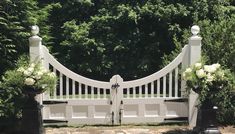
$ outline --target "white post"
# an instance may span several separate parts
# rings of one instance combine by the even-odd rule
[[[123,96],[123,88],[122,86],[123,80],[119,75],[115,75],[110,79],[111,95],[110,93],[111,97],[110,100],[112,101],[111,112],[115,113],[113,115],[113,122],[116,126],[119,122],[120,124],[119,119],[121,118],[119,112],[122,112],[123,106],[121,103]]]
[[[33,62],[40,62],[40,61],[42,57],[41,51],[41,47],[42,43],[41,44],[42,39],[43,38],[41,38],[37,35],[39,32],[39,27],[36,25],[31,27],[31,33],[32,35],[29,39],[29,47],[30,47],[29,51],[30,61]],[[41,104],[42,104],[42,95],[38,95],[36,98],[37,101]]]
[[[199,26],[195,25],[191,27],[191,31],[193,35],[189,38],[189,65],[195,64],[195,63],[200,61],[201,57],[201,42],[202,38],[201,37],[197,35],[200,31],[200,30]],[[191,91],[189,95],[189,119],[188,117],[190,127],[194,127],[196,126],[197,112],[198,111],[196,105],[197,107],[197,97],[198,97],[196,93],[191,90]]]
[[[30,61],[33,62],[39,62],[37,61],[41,60],[42,56],[41,58],[42,54],[41,56],[41,48],[42,42],[41,44],[42,39],[43,38],[41,38],[37,35],[39,32],[39,27],[35,25],[36,26],[32,26],[31,32],[32,36],[29,39],[30,51],[29,49],[30,53],[29,51],[30,57]]]

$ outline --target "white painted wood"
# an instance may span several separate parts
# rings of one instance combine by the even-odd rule
[[[82,83],[79,82],[78,85],[79,83],[79,97],[81,100],[82,96]]]
[[[169,97],[172,97],[172,70],[169,74]]]
[[[107,94],[106,90],[108,89],[104,89],[104,96],[103,97],[104,99],[107,98]]]
[[[60,71],[59,77],[60,83],[59,92],[60,90],[59,95],[60,95],[60,99],[63,99],[63,75]]]
[[[154,98],[154,82],[155,81],[151,82],[151,98]]]
[[[57,88],[55,86],[55,89],[53,91],[53,98],[56,99],[57,98],[56,91],[57,93]],[[53,71],[56,75],[56,70],[53,66]]]
[[[189,39],[189,65],[195,64],[195,63],[200,61],[201,57],[201,42],[202,38],[198,35],[196,35],[200,32],[200,28],[196,25],[195,25],[191,27],[191,31],[193,35]],[[196,126],[197,112],[197,94],[196,94],[192,91],[189,96],[189,124],[191,127],[195,127]]]
[[[66,75],[66,98],[69,99],[69,79]]]
[[[44,58],[46,66],[50,64],[53,66],[53,70],[58,70],[59,74],[59,97],[56,97],[56,92],[53,93],[53,98],[49,100],[59,100],[59,99],[68,101],[68,104],[50,106],[46,106],[43,111],[48,113],[43,114],[43,119],[61,119],[68,120],[70,124],[110,124],[112,118],[111,113],[114,112],[114,124],[118,124],[121,117],[123,123],[139,123],[160,122],[164,121],[164,118],[173,117],[180,117],[188,115],[187,103],[181,103],[181,104],[169,102],[164,102],[165,99],[170,99],[174,97],[174,99],[181,98],[178,94],[178,86],[179,66],[182,62],[182,68],[184,68],[198,59],[198,55],[194,56],[200,49],[198,46],[198,38],[190,38],[189,45],[187,45],[183,48],[181,53],[168,65],[156,73],[140,79],[129,81],[124,81],[118,74],[112,77],[109,82],[99,81],[94,80],[84,77],[73,72],[68,69],[61,64],[51,55],[46,47],[42,46],[37,54]],[[69,98],[69,79],[72,79],[72,99]],[[63,75],[66,75],[66,87],[63,89]],[[127,89],[127,98],[123,98],[123,89]],[[91,97],[88,98],[88,87],[91,87]],[[139,98],[136,97],[136,87],[139,87]],[[106,89],[110,89],[110,95],[107,99]],[[78,94],[75,91],[75,83],[78,83]],[[174,85],[175,96],[173,96],[172,85],[173,81],[175,86]],[[95,98],[94,92],[94,88],[97,88],[97,98]],[[133,89],[133,98],[130,98],[130,90]],[[110,88],[115,84],[120,85],[114,89]],[[84,85],[85,94],[82,94],[82,85]],[[63,98],[63,90],[66,91],[66,98]],[[150,84],[150,98],[148,91],[148,84]],[[157,97],[154,96],[154,92],[156,87],[157,92]],[[119,111],[124,108],[121,116],[120,118]],[[163,90],[163,97],[160,96],[160,90]],[[144,86],[145,94],[141,93]],[[101,89],[104,90],[101,99]],[[169,89],[169,96],[165,94]],[[157,84],[155,88],[154,82],[156,80]],[[166,81],[168,76],[170,81]],[[193,52],[194,48],[197,52]],[[80,97],[75,99],[77,95]],[[46,97],[42,99],[50,99]],[[173,75],[172,70],[174,70],[174,75]],[[181,81],[181,87],[184,88],[182,85]],[[160,80],[164,80],[161,83]],[[161,86],[164,89],[160,89]],[[185,89],[181,89],[182,92]],[[85,95],[85,98],[81,97]],[[172,76],[175,76],[173,79]],[[112,104],[109,102],[112,101]],[[169,85],[165,84],[169,83]]]
[[[139,98],[142,98],[142,86],[139,86]]]
[[[163,79],[163,96],[165,99],[166,95],[166,76],[164,76]]]
[[[136,89],[137,88],[133,87],[133,98],[136,98]]]
[[[97,98],[100,99],[100,88],[97,88]]]
[[[89,86],[85,85],[85,99],[88,99],[88,87]]]
[[[91,99],[94,99],[94,87],[91,87]]]
[[[75,99],[75,82],[76,81],[72,80],[72,99]]]
[[[175,97],[178,97],[178,68],[179,67],[175,68]]]
[[[130,88],[125,89],[127,90],[127,98],[130,98]]]
[[[158,79],[157,82],[157,97],[160,97],[160,79]]]
[[[145,98],[149,97],[148,96],[148,84],[149,83],[145,84]]]

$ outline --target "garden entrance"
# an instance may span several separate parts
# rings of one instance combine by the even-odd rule
[[[133,123],[148,123],[163,122],[169,120],[179,120],[188,118],[188,108],[187,99],[182,96],[181,81],[179,73],[183,56],[186,53],[187,45],[178,57],[171,63],[160,71],[141,79],[130,81],[125,81],[118,75],[114,75],[109,82],[98,81],[86,78],[74,73],[63,66],[50,55],[45,47],[43,47],[44,61],[48,67],[58,75],[59,81],[57,89],[51,94],[44,94],[43,101],[44,108],[43,109],[43,119],[47,122],[68,122],[68,124],[110,124]]]
[[[43,119],[45,123],[53,123],[64,122],[70,125],[81,124],[118,124],[141,123],[158,123],[168,121],[178,121],[185,120],[192,121],[192,108],[193,106],[189,105],[188,96],[185,96],[185,81],[182,80],[179,72],[200,57],[200,38],[196,35],[199,31],[192,37],[189,41],[189,45],[185,45],[181,52],[172,62],[156,73],[140,79],[129,81],[125,81],[118,75],[114,75],[108,82],[102,81],[98,81],[81,76],[71,71],[58,62],[49,52],[47,48],[41,44],[41,38],[35,35],[30,38],[30,56],[32,60],[38,58],[43,59],[43,66],[56,73],[59,79],[58,82],[57,87],[52,93],[44,93],[40,98],[40,100],[43,105]]]

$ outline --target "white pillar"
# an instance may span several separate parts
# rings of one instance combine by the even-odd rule
[[[41,44],[42,39],[43,38],[41,38],[37,35],[39,32],[39,27],[35,25],[36,26],[32,26],[31,32],[32,36],[29,39],[29,44],[30,50],[29,48],[30,61],[32,62],[36,62],[40,61],[42,57],[41,54],[42,56],[41,52],[41,48],[42,42]]]
[[[42,62],[40,61],[42,57],[41,47],[42,45],[41,40],[42,42],[42,38],[41,38],[37,35],[39,32],[39,27],[36,25],[31,27],[31,32],[32,36],[29,39],[29,48],[30,46],[29,50],[30,62]],[[41,94],[36,96],[36,100],[41,104],[42,104],[42,96]]]
[[[201,42],[202,38],[201,37],[197,35],[200,31],[200,29],[197,25],[193,25],[195,26],[192,26],[191,31],[193,35],[189,39],[189,65],[191,65],[195,64],[195,63],[200,61],[201,57]],[[194,127],[196,126],[197,112],[198,111],[196,105],[197,107],[197,97],[198,97],[196,93],[191,90],[191,91],[189,95],[189,119],[188,117],[190,127]]]

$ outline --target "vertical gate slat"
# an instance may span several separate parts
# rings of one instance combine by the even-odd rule
[[[82,85],[79,81],[79,98],[82,98],[82,92],[81,87],[82,89]]]
[[[142,96],[142,86],[139,86],[139,98],[143,97]]]
[[[75,96],[75,82],[76,81],[72,80],[72,97],[74,100]]]
[[[175,97],[178,97],[178,68],[179,67],[175,68]]]
[[[146,84],[145,87],[145,98],[149,97],[148,96],[148,84]]]
[[[97,98],[100,99],[100,88],[97,88]]]
[[[53,92],[53,98],[56,99],[57,95],[56,94],[57,90],[56,86]],[[53,66],[53,71],[56,75],[56,70]]]
[[[172,97],[172,70],[169,74],[169,97]]]
[[[106,98],[107,97],[106,93],[107,95],[106,90],[108,89],[104,89],[104,94],[103,98]]]
[[[91,87],[91,98],[94,99],[94,87]]]
[[[88,97],[88,85],[85,85],[85,99],[89,98]]]
[[[69,96],[69,79],[66,75],[66,97],[68,100]]]
[[[130,98],[130,88],[126,88],[127,94],[127,98]]]
[[[158,79],[157,82],[157,97],[160,97],[160,79]]]
[[[166,97],[166,76],[164,76],[163,79],[163,97]]]
[[[151,98],[155,97],[154,96],[154,82],[151,82]]]
[[[133,98],[136,98],[136,89],[137,88],[133,87]]]
[[[60,99],[64,98],[63,97],[63,75],[60,71],[59,77],[60,81],[60,89],[59,87],[60,93]]]

